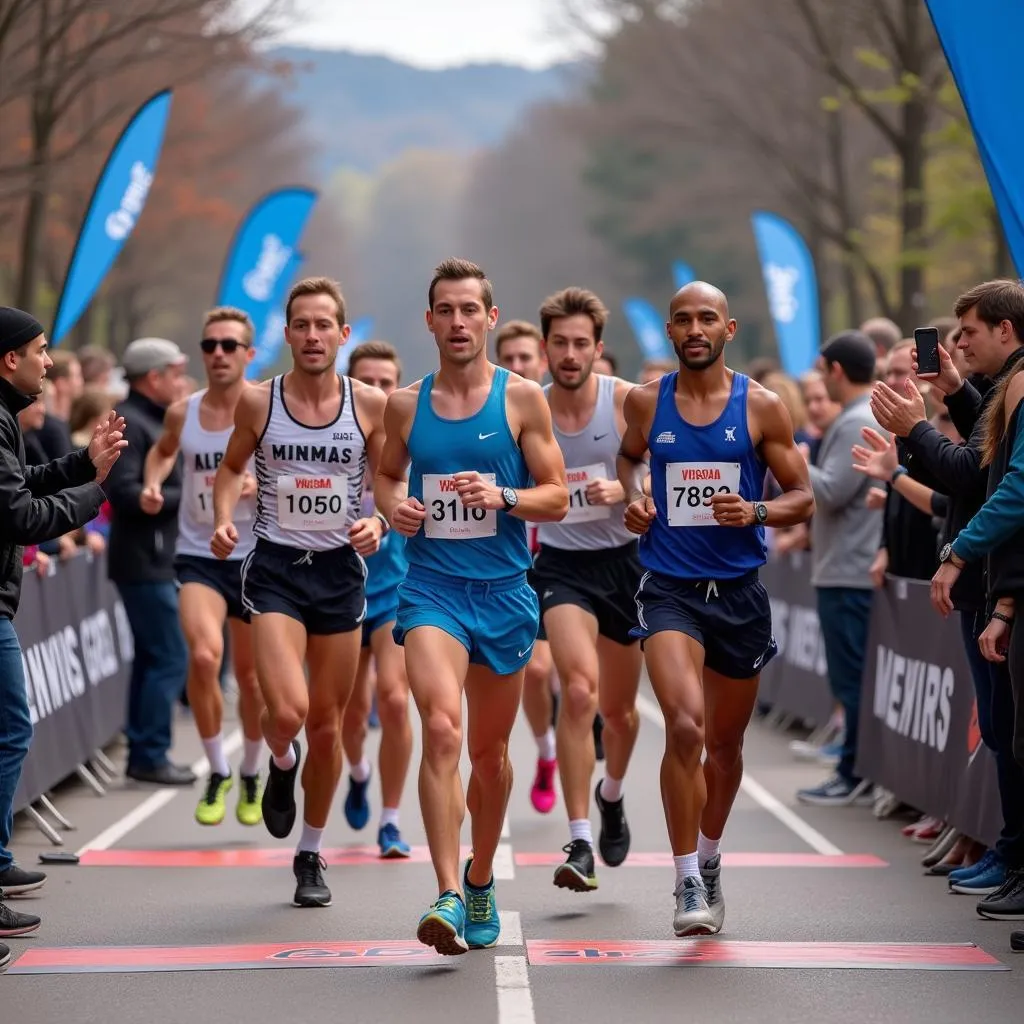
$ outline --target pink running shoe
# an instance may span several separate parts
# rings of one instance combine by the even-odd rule
[[[548,760],[538,757],[536,774],[530,793],[531,802],[536,811],[543,814],[550,813],[556,802],[556,796],[554,780],[557,769],[557,760]]]

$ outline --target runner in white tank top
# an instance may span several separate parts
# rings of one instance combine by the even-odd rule
[[[555,438],[562,450],[570,494],[570,510],[563,520],[540,525],[540,551],[533,564],[544,624],[563,691],[557,726],[558,769],[570,827],[567,860],[555,870],[554,885],[581,893],[597,889],[590,812],[590,787],[595,764],[593,725],[599,707],[603,720],[606,775],[594,791],[601,824],[598,847],[605,864],[619,866],[629,853],[630,835],[624,812],[622,785],[638,731],[636,698],[642,662],[640,644],[629,635],[634,623],[635,595],[642,575],[636,538],[625,529],[623,491],[616,477],[616,458],[624,425],[622,408],[631,385],[617,378],[593,373],[593,363],[603,350],[601,336],[608,312],[596,295],[582,288],[568,288],[549,297],[541,308],[540,317],[552,383],[545,388],[552,415]]]
[[[249,472],[239,520],[242,530],[235,559],[228,561],[217,560],[210,549],[214,526],[213,485],[216,469],[226,449],[240,395],[247,386],[243,373],[252,355],[253,324],[242,310],[221,307],[207,313],[200,347],[208,381],[207,388],[171,406],[165,415],[163,435],[146,456],[142,508],[155,513],[164,505],[161,488],[180,455],[182,462],[182,489],[179,504],[175,567],[179,590],[179,613],[189,654],[187,689],[190,707],[210,764],[210,776],[194,816],[203,825],[219,825],[226,815],[226,797],[234,782],[224,750],[222,732],[223,708],[220,673],[224,651],[224,626],[228,623],[233,667],[239,691],[239,711],[245,739],[236,816],[240,823],[252,826],[261,822],[259,765],[265,751],[260,723],[264,703],[256,679],[250,628],[242,606],[241,559],[255,543],[251,530],[254,509],[255,477]]]
[[[262,799],[263,820],[272,836],[283,839],[291,833],[297,813],[294,789],[302,754],[297,736],[306,729],[309,770],[303,774],[304,804],[303,827],[293,863],[296,907],[327,906],[332,898],[324,879],[320,847],[342,769],[340,711],[349,701],[360,656],[361,626],[366,610],[364,557],[376,553],[387,524],[380,516],[363,517],[361,502],[365,472],[374,472],[383,442],[384,393],[335,373],[337,351],[350,332],[339,286],[326,278],[310,278],[296,283],[287,301],[285,334],[293,357],[292,371],[248,389],[239,404],[233,432],[214,485],[215,527],[211,548],[218,558],[229,559],[239,543],[239,525],[233,522],[249,460],[255,456],[257,482],[256,545],[243,562],[243,601],[251,617],[259,683],[268,705],[263,732],[271,752],[269,779]]]

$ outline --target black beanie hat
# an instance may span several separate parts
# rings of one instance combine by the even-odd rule
[[[10,307],[0,307],[0,355],[16,350],[44,333],[44,328],[32,315],[16,308]]]

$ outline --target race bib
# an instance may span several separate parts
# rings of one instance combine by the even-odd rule
[[[720,463],[686,462],[682,463],[669,463],[666,467],[666,505],[670,527],[717,526],[709,500],[717,493],[739,494],[741,468],[739,463]]]
[[[422,478],[423,484],[423,501],[427,514],[424,527],[425,536],[429,539],[459,540],[492,537],[497,534],[497,512],[492,510],[466,508],[458,494],[453,475],[424,474]],[[495,474],[479,474],[483,480],[493,486],[496,482]]]
[[[569,489],[569,510],[561,523],[571,525],[607,519],[611,516],[611,507],[607,505],[593,505],[588,502],[586,494],[587,487],[596,479],[609,479],[605,465],[600,463],[566,470],[566,477]]]
[[[192,498],[190,512],[192,517],[197,524],[212,525],[214,521],[213,491],[215,476],[215,471],[197,470],[192,470],[191,494]]]
[[[346,521],[348,477],[340,475],[324,476],[282,476],[277,478],[277,500],[278,522],[282,529],[300,531],[323,531],[343,529]]]

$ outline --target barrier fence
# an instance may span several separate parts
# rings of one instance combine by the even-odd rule
[[[885,586],[875,593],[862,689],[857,772],[916,809],[950,823],[966,835],[992,846],[1002,827],[993,754],[981,742],[974,689],[956,618],[942,619],[930,605],[928,583],[888,576]],[[809,555],[803,552],[772,558],[762,571],[762,580],[770,593],[775,634],[781,653],[765,669],[761,678],[761,698],[778,712],[817,727],[826,723],[835,705],[829,687]]]

